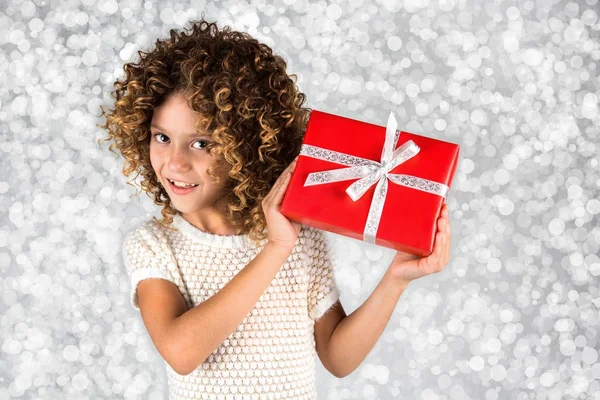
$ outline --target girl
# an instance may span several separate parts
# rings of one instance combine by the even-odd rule
[[[287,220],[278,210],[295,164],[311,109],[302,107],[305,98],[287,73],[285,61],[251,36],[201,20],[182,32],[171,30],[169,40],[159,40],[150,52],[139,52],[139,62],[125,64],[125,79],[115,81],[115,110],[102,110],[110,136],[126,161],[123,171],[127,177],[134,171],[142,176],[141,186],[162,208],[162,219],[151,219],[124,235],[123,256],[131,282],[131,305],[139,311],[153,343],[166,362],[170,399],[236,398],[315,399],[315,351],[327,371],[340,378],[356,369],[380,337],[399,297],[410,280],[441,269],[447,245],[436,245],[435,257],[419,260],[399,254],[375,291],[361,307],[347,317],[340,302],[327,243],[322,231]]]

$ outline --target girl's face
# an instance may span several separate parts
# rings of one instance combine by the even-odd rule
[[[174,207],[182,214],[187,215],[192,219],[199,217],[203,224],[209,224],[214,225],[218,219],[217,202],[224,193],[223,189],[225,182],[217,185],[211,177],[206,174],[206,170],[214,163],[216,159],[205,149],[212,139],[209,133],[201,134],[195,133],[195,124],[198,118],[189,107],[182,96],[178,94],[169,96],[162,104],[154,109],[153,117],[151,123],[150,154],[151,164],[159,180],[168,193]],[[168,179],[198,185],[186,194],[177,194]]]

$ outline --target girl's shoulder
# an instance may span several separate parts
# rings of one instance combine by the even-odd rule
[[[299,233],[298,238],[303,240],[304,241],[308,240],[313,238],[316,234],[317,229],[311,226],[305,225],[301,225],[301,229]]]
[[[325,246],[329,247],[329,243],[326,238],[326,232],[320,229],[310,226],[302,225],[298,238],[298,251],[301,251],[311,253],[316,250],[321,250]]]
[[[149,219],[137,224],[124,234],[124,242],[129,243],[137,243],[142,244],[148,247],[157,249],[163,247],[168,241],[166,229],[157,221],[153,219]]]
[[[310,240],[320,240],[326,236],[326,231],[325,231],[321,229],[306,225],[302,225],[301,232],[300,230],[299,237]]]

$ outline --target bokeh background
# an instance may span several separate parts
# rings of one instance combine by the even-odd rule
[[[318,399],[520,400],[600,399],[599,320],[600,236],[599,112],[600,8],[598,1],[530,0],[362,0],[336,1],[278,0],[230,1],[0,0],[0,399],[164,399],[167,395],[165,368],[137,313],[128,303],[129,283],[120,253],[124,233],[160,212],[148,196],[136,190],[121,173],[122,160],[95,141],[107,134],[101,130],[100,105],[111,106],[110,91],[124,64],[157,39],[201,16],[252,34],[283,56],[312,108],[381,125],[393,110],[402,130],[461,144],[461,159],[448,197],[452,234],[452,259],[442,272],[412,282],[402,296],[383,335],[361,366],[344,380],[331,376],[317,360]],[[335,252],[335,274],[347,314],[359,307],[374,290],[394,255],[392,250],[328,233]]]

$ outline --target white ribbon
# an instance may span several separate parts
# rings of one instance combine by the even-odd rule
[[[397,121],[390,111],[386,129],[385,141],[380,162],[362,158],[306,144],[302,145],[300,155],[341,164],[351,167],[310,173],[303,186],[309,186],[360,178],[345,190],[353,201],[359,200],[373,184],[377,183],[374,196],[371,204],[363,235],[364,241],[375,244],[376,235],[381,217],[387,193],[387,178],[396,184],[445,197],[449,187],[441,183],[410,175],[389,173],[391,170],[418,154],[421,149],[411,140],[407,141],[394,151],[400,134],[397,130]]]

